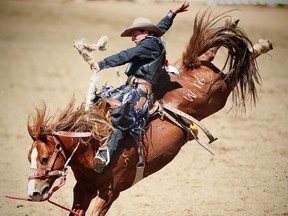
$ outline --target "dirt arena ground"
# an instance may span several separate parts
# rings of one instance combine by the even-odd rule
[[[242,6],[238,5],[222,6],[218,5],[215,10],[219,12],[231,9],[240,9],[230,14],[241,19],[239,26],[244,29],[252,41],[256,42],[259,38],[267,38],[273,41],[274,49],[270,54],[259,57],[258,64],[262,79],[262,85],[259,89],[259,101],[256,107],[248,108],[246,115],[236,115],[230,110],[230,100],[224,109],[202,121],[218,139],[212,146],[217,155],[212,156],[195,142],[190,142],[184,146],[176,158],[164,168],[121,194],[109,211],[108,216],[153,216],[232,216],[272,216],[288,215],[288,118],[288,70],[287,52],[288,46],[288,10],[271,6]],[[88,86],[91,73],[87,64],[73,48],[74,40],[85,38],[90,42],[96,42],[102,34],[107,34],[110,38],[107,51],[96,55],[97,60],[134,45],[129,38],[119,38],[120,33],[138,16],[148,17],[155,23],[161,19],[172,6],[172,2],[143,4],[123,1],[101,1],[82,3],[76,3],[51,0],[47,1],[28,1],[0,0],[0,101],[0,165],[0,215],[25,216],[34,216],[67,215],[66,212],[48,203],[33,203],[6,199],[6,195],[26,196],[28,164],[27,154],[32,142],[26,130],[27,116],[34,111],[34,107],[45,101],[52,113],[66,105],[73,95],[79,103],[84,99]],[[191,34],[195,14],[200,10],[204,10],[207,5],[192,2],[189,11],[176,17],[173,27],[165,36],[168,52],[168,59],[172,62],[179,58],[183,49]],[[70,169],[67,185],[56,193],[52,200],[71,208],[74,178]],[[118,85],[118,80],[113,69],[100,72],[100,86],[108,80],[110,85]]]

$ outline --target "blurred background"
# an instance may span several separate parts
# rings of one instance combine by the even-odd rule
[[[214,157],[195,142],[190,142],[185,145],[174,160],[163,169],[145,179],[120,195],[111,208],[107,215],[128,216],[142,215],[149,216],[202,216],[251,215],[255,216],[288,215],[288,156],[287,137],[288,89],[287,52],[288,46],[287,1],[281,0],[274,1],[262,0],[249,1],[231,0],[207,1],[195,0],[190,2],[189,11],[176,17],[173,25],[164,37],[167,47],[167,58],[172,63],[179,59],[193,31],[194,18],[197,13],[203,11],[211,4],[215,5],[214,14],[233,9],[229,14],[240,18],[239,26],[245,30],[251,41],[256,42],[262,37],[272,40],[274,48],[270,53],[259,57],[257,62],[262,80],[261,87],[258,85],[259,100],[256,106],[248,106],[246,114],[230,112],[231,101],[219,112],[203,120],[203,124],[219,139],[210,146],[217,152]],[[132,1],[37,0],[0,0],[0,161],[0,215],[31,216],[69,215],[66,212],[48,203],[34,203],[6,199],[6,195],[26,197],[28,165],[27,155],[32,142],[27,132],[26,126],[28,116],[44,101],[50,109],[50,114],[54,114],[57,109],[63,109],[73,96],[79,104],[84,101],[91,73],[88,65],[73,47],[74,41],[84,38],[90,43],[96,43],[101,35],[107,35],[109,39],[106,51],[95,53],[95,59],[99,60],[134,45],[130,38],[121,38],[120,33],[133,22],[134,18],[142,16],[150,18],[156,24],[174,5],[174,1],[154,1],[142,0]],[[73,173],[69,170],[67,185],[53,196],[52,200],[70,208],[72,204],[73,185],[75,184]],[[113,68],[99,72],[99,88],[106,83],[115,87],[119,85],[119,81]],[[222,56],[225,50],[219,50],[219,56],[214,63],[221,68],[224,63]],[[122,82],[126,80],[123,67],[119,67]],[[94,204],[92,203],[87,216]]]

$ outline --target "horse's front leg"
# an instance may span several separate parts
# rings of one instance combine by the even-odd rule
[[[89,187],[89,183],[85,182],[77,182],[74,188],[73,194],[74,196],[72,210],[81,216],[85,216],[85,214],[90,204],[92,199],[96,196],[97,192],[93,192],[95,191]],[[71,212],[69,216],[74,216],[73,212],[72,214]]]
[[[96,199],[96,202],[92,212],[91,216],[102,216],[106,215],[106,214],[114,201],[117,199],[120,193],[120,192],[116,191],[118,192],[112,190],[111,187],[107,187],[107,188],[98,190],[100,191]]]

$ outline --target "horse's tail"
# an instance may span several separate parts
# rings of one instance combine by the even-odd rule
[[[195,17],[194,30],[192,37],[191,37],[186,49],[183,53],[182,60],[183,58],[183,66],[188,70],[194,69],[200,66],[201,64],[199,57],[212,47],[225,47],[228,51],[227,58],[222,70],[228,71],[226,75],[226,81],[233,93],[233,102],[236,107],[239,105],[245,109],[245,101],[248,99],[255,104],[257,100],[257,90],[255,84],[260,84],[261,79],[258,70],[257,64],[249,50],[250,47],[253,47],[251,42],[243,30],[234,26],[227,26],[215,27],[216,24],[228,17],[227,13],[232,11],[225,12],[211,19],[212,8],[207,8],[203,14],[199,14]]]

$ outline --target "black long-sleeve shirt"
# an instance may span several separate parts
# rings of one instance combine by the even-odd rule
[[[163,47],[152,37],[146,37],[138,43],[135,47],[124,50],[118,53],[104,59],[98,62],[100,70],[107,68],[123,65],[127,63],[131,63],[125,72],[128,76],[133,74],[143,65],[151,62],[161,55]],[[161,29],[161,31],[165,34],[168,29],[172,26],[175,15],[170,10],[167,15],[157,24],[157,27]]]

